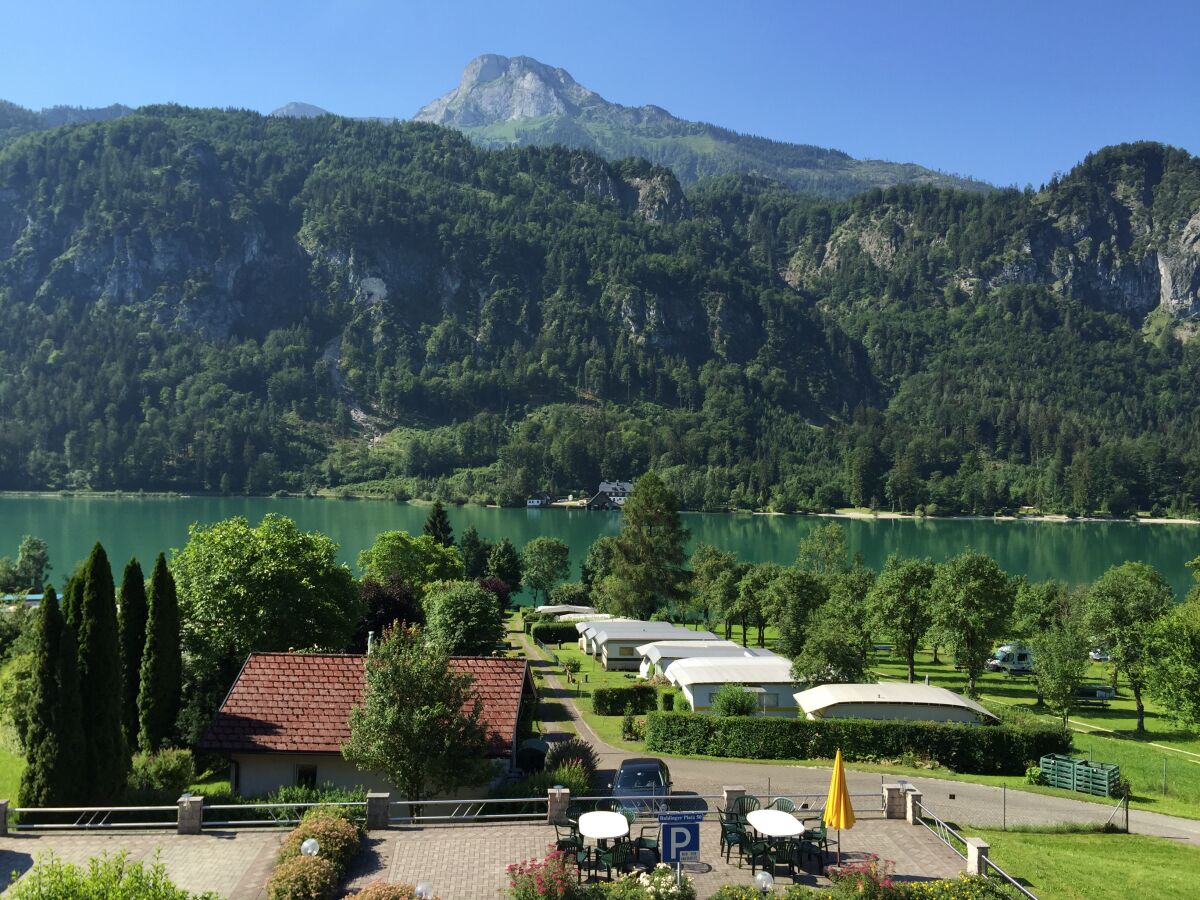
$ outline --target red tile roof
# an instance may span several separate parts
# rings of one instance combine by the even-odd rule
[[[337,753],[349,736],[348,718],[352,707],[360,705],[365,688],[364,655],[276,653],[251,653],[200,744],[201,749],[217,752],[294,752]],[[452,657],[452,668],[472,675],[474,691],[482,701],[482,719],[489,732],[489,756],[508,757],[512,752],[523,694],[531,684],[524,659],[481,657]]]

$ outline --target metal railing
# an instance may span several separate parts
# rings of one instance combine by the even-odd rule
[[[136,829],[175,827],[177,819],[178,805],[164,806],[89,807],[21,807],[9,809],[9,814],[17,814],[18,820],[9,826],[18,831],[59,830],[90,830],[127,828]],[[142,821],[145,813],[164,813],[172,813],[170,820]],[[28,821],[29,816],[47,815],[64,820],[57,822],[44,822]],[[130,816],[133,820],[125,821],[124,816]],[[73,815],[74,821],[65,820]]]
[[[967,856],[966,849],[967,845],[965,837],[951,826],[942,820],[920,801],[914,801],[917,814],[917,820],[939,839],[965,860]],[[981,855],[980,863],[981,873],[984,877],[996,876],[1010,888],[1017,891],[1020,895],[1028,900],[1039,900],[1036,896],[987,856]]]
[[[1007,873],[988,857],[981,859],[981,864],[985,877],[996,876],[1010,888],[1015,891],[1021,896],[1030,900],[1039,900],[1036,896]]]
[[[544,796],[520,798],[491,798],[448,800],[394,800],[389,802],[389,808],[406,807],[411,811],[415,807],[421,814],[404,816],[389,815],[389,823],[410,824],[424,822],[439,822],[443,823],[497,820],[546,820],[548,798]],[[488,812],[487,808],[497,808],[502,805],[513,806],[517,809]],[[429,808],[446,812],[426,813]]]
[[[276,827],[299,824],[300,816],[294,812],[323,807],[345,809],[362,809],[361,815],[350,817],[357,820],[365,820],[366,801],[346,801],[348,802],[264,803],[220,804],[206,805],[202,807],[202,813],[259,810],[266,810],[266,814],[262,817],[211,819],[204,815],[202,821],[204,825],[220,827]]]

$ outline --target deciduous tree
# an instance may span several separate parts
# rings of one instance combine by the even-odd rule
[[[1154,663],[1147,672],[1147,688],[1151,696],[1163,706],[1171,718],[1193,728],[1200,727],[1200,597],[1193,592],[1192,598],[1173,610],[1160,621],[1154,643],[1155,650]]]
[[[522,586],[523,571],[520,557],[514,546],[508,538],[502,538],[492,549],[488,556],[487,569],[487,575],[501,579],[509,586],[513,593],[519,592]]]
[[[557,583],[566,579],[570,572],[570,551],[568,545],[559,539],[548,537],[538,537],[527,543],[521,552],[521,562],[524,584],[537,592],[541,592],[543,598],[547,597],[551,588]]]
[[[934,601],[934,626],[942,638],[953,648],[957,661],[967,673],[969,696],[977,697],[977,682],[984,669],[995,639],[1001,635],[1012,611],[1014,588],[1010,579],[989,556],[971,551],[966,551],[937,566],[930,590]]]
[[[452,655],[480,655],[493,649],[503,636],[503,622],[495,596],[474,582],[455,581],[438,583],[430,587],[425,598],[427,625],[425,633],[428,640]]]
[[[1089,634],[1109,652],[1113,664],[1125,677],[1134,696],[1137,715],[1136,732],[1144,732],[1144,692],[1149,671],[1156,663],[1153,657],[1153,639],[1160,621],[1173,607],[1173,592],[1163,576],[1151,566],[1138,562],[1127,562],[1110,568],[1094,582],[1087,595],[1086,623]]]
[[[1049,624],[1032,637],[1032,648],[1034,656],[1034,675],[1041,700],[1060,717],[1065,729],[1079,687],[1085,679],[1089,663],[1087,634],[1078,616],[1069,616]]]
[[[873,625],[893,642],[906,661],[908,682],[915,681],[915,655],[933,620],[933,605],[930,591],[935,573],[935,565],[928,559],[902,559],[893,553],[886,561],[880,576],[867,596],[867,606]]]
[[[380,532],[371,547],[359,553],[358,564],[366,577],[381,582],[396,577],[412,587],[419,597],[423,595],[427,586],[439,581],[461,579],[464,575],[463,561],[456,547],[441,544],[432,536],[425,534],[414,537],[403,531]]]
[[[350,737],[341,752],[354,766],[381,775],[398,788],[405,799],[416,801],[482,781],[485,776],[486,731],[481,719],[482,703],[472,690],[471,677],[452,670],[447,651],[426,641],[417,629],[397,628],[387,633],[366,659],[366,690],[362,705],[350,713]]]

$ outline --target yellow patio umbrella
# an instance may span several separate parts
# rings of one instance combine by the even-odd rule
[[[841,864],[841,837],[840,833],[843,828],[848,830],[854,826],[856,819],[850,798],[840,748],[835,758],[831,780],[823,817],[826,827],[838,829],[838,864]]]

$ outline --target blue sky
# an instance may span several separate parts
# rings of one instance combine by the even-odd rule
[[[655,0],[592,2],[430,2],[192,0],[9,3],[0,44],[0,97],[31,107],[173,101],[191,105],[248,107],[266,112],[290,100],[303,100],[346,115],[406,116],[454,86],[465,63],[478,53],[526,54],[565,69],[610,100],[633,105],[656,103],[679,115],[773,138],[836,147],[855,156],[911,161],[1004,184],[1040,184],[1102,145],[1151,138],[1200,152],[1200,2],[1065,0],[853,2],[726,2]]]

